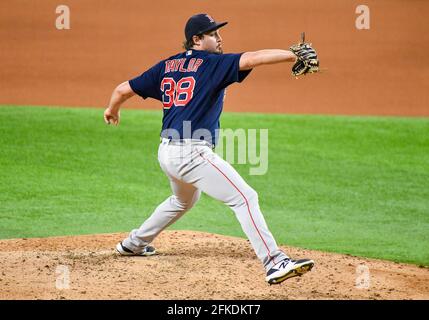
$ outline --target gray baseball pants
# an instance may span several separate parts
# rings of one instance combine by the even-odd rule
[[[159,233],[176,221],[198,201],[201,191],[229,206],[234,212],[244,232],[248,238],[257,256],[267,271],[275,264],[287,257],[278,247],[271,233],[259,208],[258,195],[243,179],[233,167],[214,152],[207,142],[198,140],[171,141],[163,138],[160,144],[158,152],[158,158],[161,168],[169,178],[173,194],[157,207],[150,217],[138,229],[132,230],[128,237],[123,241],[123,245],[137,253],[154,240]]]

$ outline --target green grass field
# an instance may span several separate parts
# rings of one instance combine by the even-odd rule
[[[234,165],[259,195],[261,208],[272,232],[279,243],[294,246],[418,264],[429,265],[429,118],[268,115],[258,114],[224,113],[221,119],[222,128],[269,128],[269,169],[266,175],[250,176],[248,165]],[[157,111],[123,110],[121,126],[117,127],[106,126],[102,120],[103,109],[56,108],[1,106],[0,111],[0,238],[39,237],[62,235],[122,232],[138,227],[159,203],[170,195],[168,180],[158,166],[157,151],[162,113]],[[230,208],[204,195],[199,203],[171,228],[204,231],[245,237]]]

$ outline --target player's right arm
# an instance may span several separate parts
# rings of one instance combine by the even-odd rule
[[[239,65],[240,71],[249,70],[256,67],[261,65],[281,63],[284,62],[295,62],[296,58],[295,54],[288,50],[276,49],[266,49],[257,51],[250,52],[246,52],[242,54],[240,58]]]
[[[107,124],[111,124],[118,125],[120,120],[120,115],[119,111],[122,104],[128,99],[135,95],[135,93],[132,89],[128,81],[125,81],[117,86],[112,93],[110,101],[108,106],[104,113],[104,119]]]

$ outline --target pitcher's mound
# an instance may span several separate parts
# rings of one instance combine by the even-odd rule
[[[429,299],[429,268],[371,259],[367,259],[282,246],[285,252],[295,259],[310,258],[316,262],[312,271],[302,276],[289,279],[279,285],[270,286],[265,281],[265,273],[248,241],[244,239],[191,231],[165,231],[153,242],[159,254],[149,257],[125,257],[117,255],[114,246],[128,234],[110,234],[45,238],[0,240],[0,299],[225,299]]]

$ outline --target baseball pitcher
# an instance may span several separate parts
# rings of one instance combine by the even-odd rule
[[[217,23],[209,14],[197,14],[188,19],[185,28],[185,51],[161,61],[140,75],[117,86],[113,92],[108,108],[104,111],[104,119],[107,124],[118,125],[120,120],[120,107],[123,102],[136,94],[144,99],[151,98],[159,100],[163,105],[163,116],[158,158],[161,168],[169,179],[172,191],[172,195],[159,205],[152,214],[138,229],[132,230],[127,238],[117,244],[116,249],[122,255],[134,255],[149,256],[155,254],[155,248],[149,245],[159,233],[184,215],[199,200],[201,191],[224,203],[233,210],[242,228],[266,271],[266,281],[270,284],[278,284],[289,278],[302,275],[313,268],[314,261],[309,259],[293,260],[278,248],[276,242],[268,228],[258,203],[258,194],[245,181],[232,166],[220,157],[213,151],[218,139],[219,120],[223,106],[225,88],[234,83],[243,81],[254,68],[262,65],[287,62],[293,63],[292,74],[298,76],[319,71],[319,62],[315,51],[303,38],[301,43],[291,46],[289,50],[271,49],[235,54],[224,54],[219,29],[228,23]]]

